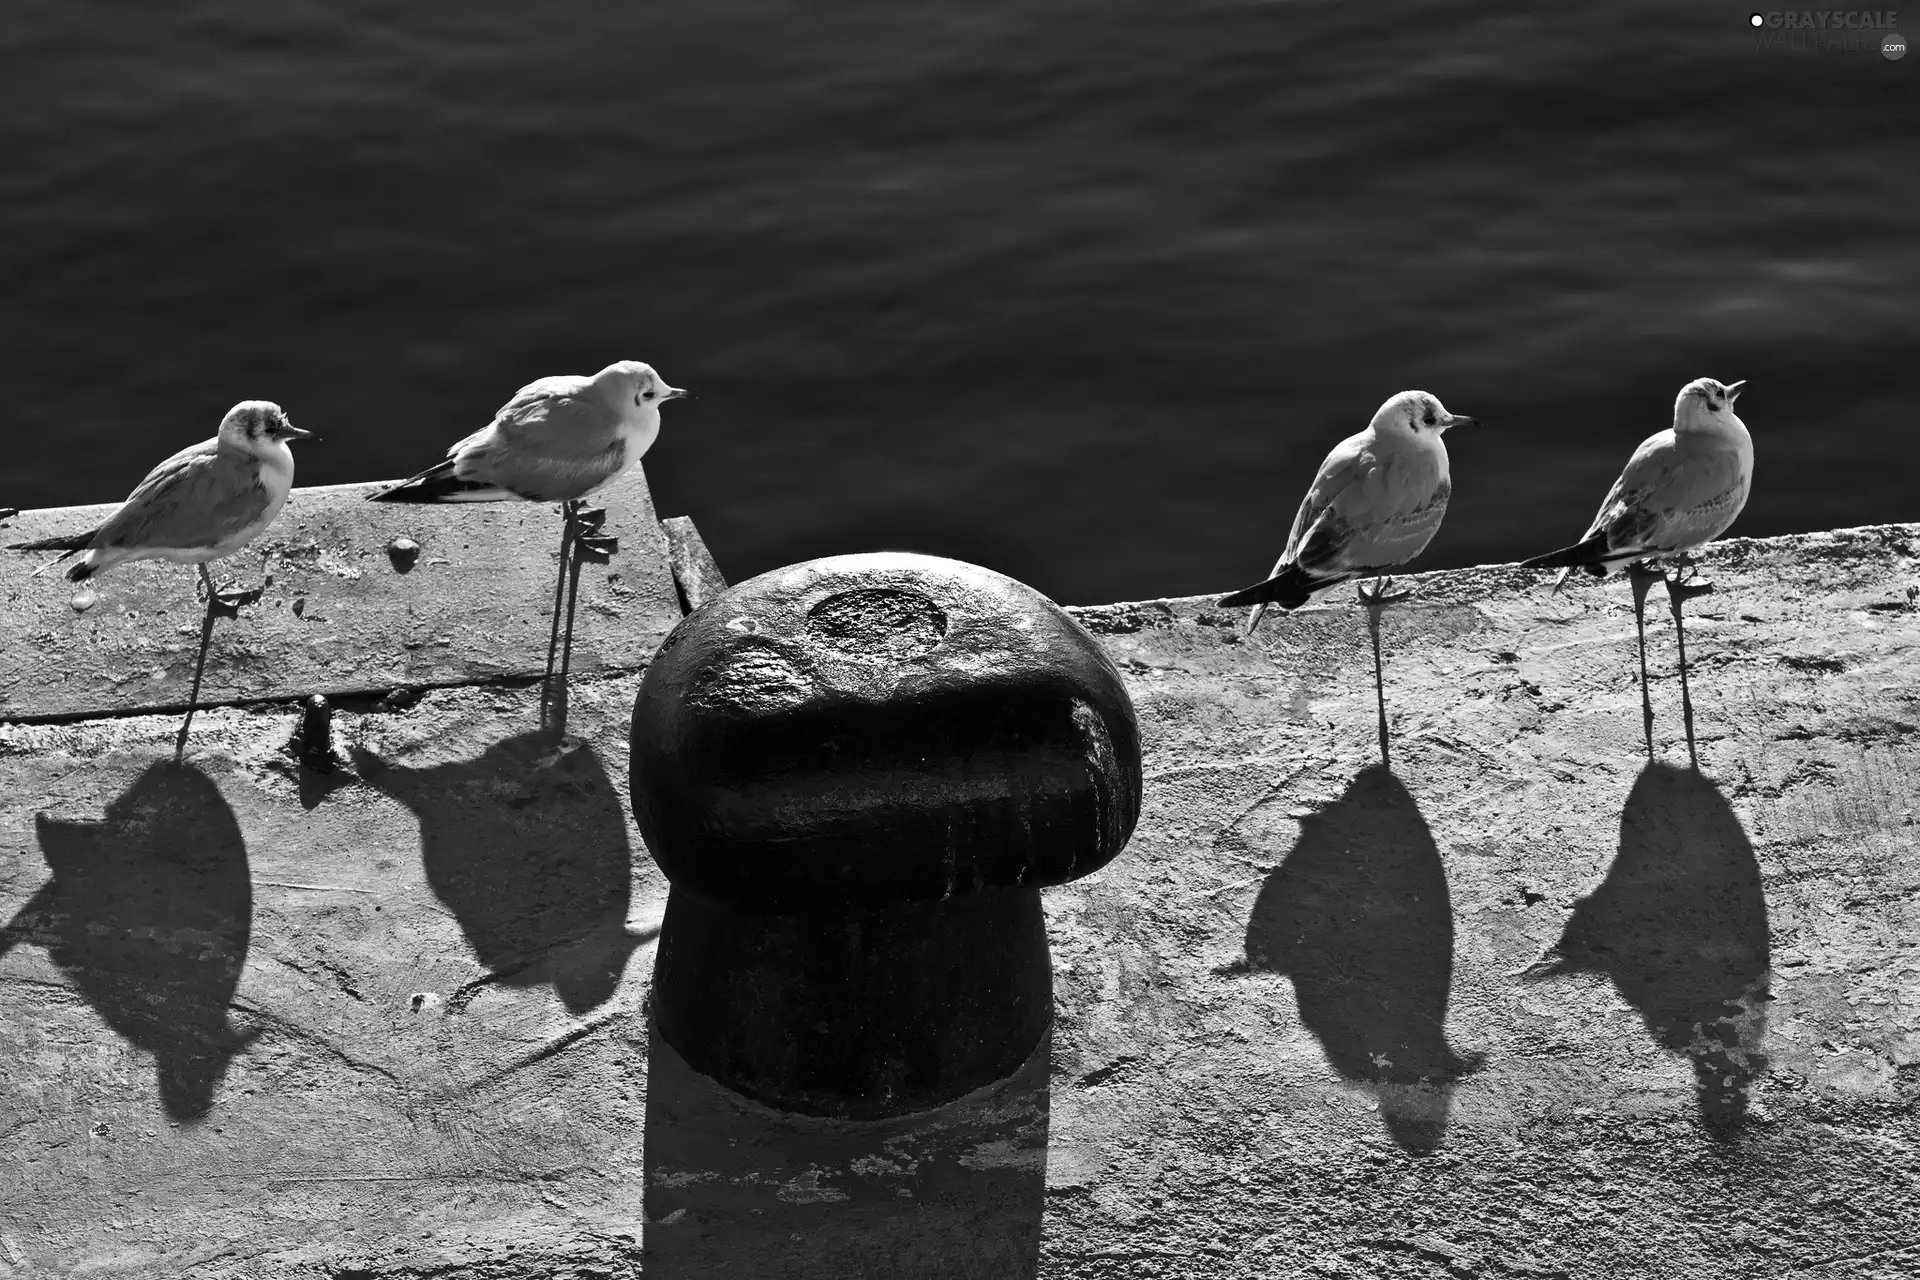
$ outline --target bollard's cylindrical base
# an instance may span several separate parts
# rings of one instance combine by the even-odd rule
[[[1029,1057],[1050,1024],[1052,997],[1050,959],[1038,889],[993,889],[945,899],[783,914],[741,912],[677,888],[670,892],[655,965],[651,1004],[659,1030],[690,1065],[738,1092],[785,1111],[853,1119],[896,1116],[940,1105],[1013,1073]]]

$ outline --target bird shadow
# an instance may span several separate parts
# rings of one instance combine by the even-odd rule
[[[1524,975],[1529,982],[1576,971],[1606,975],[1663,1048],[1692,1061],[1702,1124],[1716,1136],[1729,1136],[1745,1122],[1752,1085],[1767,1068],[1764,1046],[1771,977],[1768,918],[1759,869],[1746,833],[1716,785],[1695,770],[1652,761],[1640,773],[1622,811],[1619,852],[1598,889],[1577,903],[1558,943]]]
[[[1301,820],[1297,842],[1260,889],[1245,931],[1245,969],[1283,973],[1293,981],[1301,1021],[1318,1039],[1331,1065],[1345,1078],[1373,1088],[1389,1135],[1402,1149],[1423,1154],[1438,1149],[1445,1135],[1455,1085],[1483,1065],[1482,1054],[1456,1054],[1444,1035],[1453,960],[1454,927],[1446,876],[1435,841],[1414,799],[1386,765],[1364,768],[1335,802]]]
[[[781,1113],[735,1093],[689,1066],[650,1018],[644,1139],[644,1271],[660,1279],[746,1275],[819,1276],[912,1276],[932,1280],[1020,1280],[1037,1276],[1045,1207],[1050,1119],[1051,1038],[1047,1036],[1009,1078],[932,1110],[890,1119],[853,1121]]]
[[[246,847],[233,812],[211,780],[197,766],[154,763],[105,808],[103,821],[71,821],[36,814],[36,833],[51,876],[0,933],[0,955],[22,940],[39,945],[113,1030],[155,1059],[161,1102],[169,1117],[186,1123],[205,1117],[230,1062],[259,1032],[237,1030],[228,1023],[228,1009],[249,952],[252,899]]]
[[[568,1011],[576,1016],[600,1005],[615,992],[633,950],[645,940],[624,927],[630,904],[630,848],[621,796],[591,745],[576,744],[556,754],[552,735],[537,730],[496,743],[477,758],[421,768],[398,766],[356,747],[351,755],[359,779],[410,808],[420,822],[423,865],[432,892],[452,911],[485,974],[448,997],[459,1009],[490,983],[518,987],[549,983]]]

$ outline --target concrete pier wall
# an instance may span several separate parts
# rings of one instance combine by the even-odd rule
[[[18,560],[0,599],[0,1277],[847,1276],[1908,1276],[1920,1270],[1920,835],[1920,525],[1716,544],[1703,559],[1717,590],[1688,607],[1700,772],[1688,770],[1667,617],[1649,623],[1659,760],[1643,756],[1632,616],[1621,581],[1549,595],[1541,577],[1502,567],[1417,576],[1384,625],[1395,768],[1379,769],[1364,615],[1336,602],[1239,634],[1242,617],[1193,598],[1074,610],[1124,672],[1146,744],[1146,807],[1131,846],[1100,873],[1045,894],[1056,994],[1051,1044],[1014,1079],[927,1116],[860,1126],[776,1115],[716,1088],[648,1036],[647,985],[666,887],[635,834],[627,801],[626,728],[639,676],[662,635],[717,583],[690,527],[663,528],[639,479],[607,503],[621,556],[584,574],[569,751],[533,735],[558,519],[538,507],[394,508],[359,502],[360,487],[298,491],[273,533],[275,583],[260,604],[219,625],[185,769],[166,767],[199,623],[186,569],[138,565],[102,578],[96,605],[75,615],[69,585]],[[316,774],[288,750],[300,695],[334,697],[340,768]],[[82,511],[24,513],[1,531],[9,541],[84,522]],[[424,548],[407,574],[384,551],[403,534]]]

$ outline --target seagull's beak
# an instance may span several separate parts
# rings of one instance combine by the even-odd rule
[[[296,427],[289,423],[282,423],[278,431],[287,439],[304,439],[316,441],[320,438],[310,431]]]
[[[683,388],[667,387],[662,395],[662,401],[683,398],[691,398],[691,393]]]
[[[1448,414],[1442,424],[1444,430],[1462,425],[1473,426],[1478,425],[1476,419],[1469,416],[1453,414]]]
[[[1746,380],[1740,380],[1726,386],[1726,391],[1730,401],[1736,399],[1746,384]]]

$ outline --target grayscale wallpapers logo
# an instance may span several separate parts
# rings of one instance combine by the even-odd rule
[[[1877,50],[1889,61],[1904,57],[1905,41],[1897,31],[1899,15],[1897,11],[1755,11],[1749,17],[1757,49],[1802,52]]]

